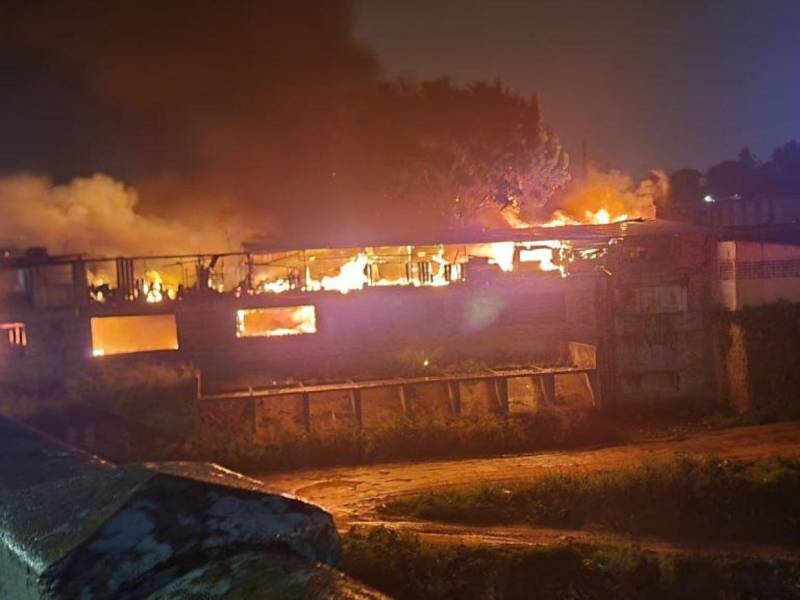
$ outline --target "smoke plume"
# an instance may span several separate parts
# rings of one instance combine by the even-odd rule
[[[649,177],[636,184],[630,176],[615,170],[601,171],[590,169],[586,177],[574,180],[564,196],[557,200],[556,213],[570,221],[579,222],[591,222],[593,216],[605,210],[611,220],[617,220],[623,217],[631,219],[637,218],[652,219],[656,218],[656,207],[668,194],[668,177],[660,171],[652,171]]]
[[[259,2],[199,0],[124,0],[58,2],[31,0],[0,5],[0,173],[45,173],[52,177],[10,176],[0,182],[5,221],[0,225],[0,244],[50,245],[53,251],[134,254],[223,250],[250,236],[296,247],[358,242],[424,230],[504,223],[497,215],[525,224],[555,196],[563,196],[560,209],[578,222],[607,203],[613,215],[645,216],[649,194],[620,173],[594,173],[585,181],[569,185],[568,158],[555,136],[543,127],[536,98],[523,99],[498,83],[457,87],[444,80],[415,84],[382,82],[373,56],[354,41],[348,0],[264,0]]]
[[[213,228],[197,229],[169,219],[143,216],[137,212],[138,196],[135,190],[105,175],[97,175],[87,178],[76,178],[66,185],[55,185],[44,176],[18,175],[0,178],[0,203],[3,207],[4,217],[0,222],[0,239],[3,243],[20,247],[39,245],[47,246],[51,253],[86,253],[95,256],[114,256],[144,254],[166,254],[193,253],[210,249],[221,251],[237,244],[238,230],[231,224],[219,224]]]
[[[15,120],[0,120],[0,171],[48,173],[58,182],[102,172],[135,186],[141,197],[140,211],[198,223],[215,222],[219,212],[242,214],[262,233],[278,222],[285,238],[313,226],[346,227],[366,206],[366,199],[353,198],[350,183],[363,176],[358,155],[346,146],[350,111],[376,82],[377,70],[373,57],[352,39],[350,7],[346,0],[266,0],[259,2],[196,0],[175,0],[42,2],[33,1],[0,5],[0,64],[6,66],[0,88],[0,114],[15,114]],[[381,211],[364,211],[376,222]]]

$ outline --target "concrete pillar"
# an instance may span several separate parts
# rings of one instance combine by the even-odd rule
[[[256,397],[252,395],[252,388],[251,390],[251,395],[249,399],[248,407],[248,411],[252,432],[256,436],[258,432],[257,415]],[[266,397],[261,400],[264,401],[269,401]]]
[[[555,391],[555,376],[552,374],[544,374],[538,376],[540,387],[541,385],[542,396],[546,405],[549,406],[554,406],[556,398]]]
[[[495,395],[500,414],[505,417],[507,417],[509,412],[508,395],[508,382],[506,377],[496,377],[494,380],[494,387]]]
[[[408,390],[406,385],[402,384],[398,386],[398,392],[400,400],[402,412],[404,417],[408,417],[409,413],[408,396]]]
[[[361,389],[352,389],[348,391],[352,407],[354,417],[357,427],[360,428],[363,426],[362,412]]]
[[[600,408],[603,406],[602,397],[602,387],[600,384],[600,378],[596,370],[586,373],[587,385],[592,395],[594,408]]]
[[[302,417],[303,427],[306,432],[310,432],[311,428],[310,405],[310,397],[308,393],[304,392],[301,397],[302,407]]]
[[[451,413],[455,416],[459,416],[461,412],[460,382],[456,381],[448,381],[446,384]]]

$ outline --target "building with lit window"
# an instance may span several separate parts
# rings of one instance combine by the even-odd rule
[[[702,315],[709,304],[708,281],[713,258],[706,230],[685,225],[630,222],[621,224],[448,233],[444,241],[301,250],[253,247],[244,252],[213,255],[115,258],[51,256],[38,249],[6,256],[0,265],[0,321],[3,349],[0,377],[7,382],[22,381],[58,384],[91,365],[146,360],[190,362],[199,368],[208,389],[247,383],[343,380],[391,375],[420,368],[457,369],[476,364],[488,369],[519,365],[542,367],[576,360],[567,349],[572,341],[590,347],[609,394],[623,403],[699,396],[708,392],[708,379],[701,360],[709,336]]]

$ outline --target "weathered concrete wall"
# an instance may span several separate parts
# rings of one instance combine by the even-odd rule
[[[599,393],[595,379],[583,373],[563,373],[558,375],[509,377],[505,380],[477,379],[458,382],[422,382],[362,389],[356,396],[347,390],[309,393],[267,397],[255,395],[251,396],[200,399],[198,409],[201,428],[204,433],[237,435],[254,433],[257,440],[266,443],[278,443],[305,434],[331,434],[396,427],[403,425],[450,421],[461,418],[503,417],[508,415],[531,414],[553,405],[576,408],[596,407]],[[582,350],[585,361],[594,351],[585,346]],[[545,379],[549,379],[551,388],[548,398]]]
[[[405,422],[406,418],[404,399],[398,389],[389,387],[364,390],[361,395],[363,428],[368,429],[377,429],[381,427],[388,427],[397,426]]]
[[[525,414],[532,414],[546,406],[547,402],[542,387],[538,381],[530,377],[518,377],[508,379],[508,411],[509,415]]]
[[[291,376],[304,380],[387,375],[422,369],[425,359],[445,364],[470,360],[493,364],[519,360],[547,362],[558,358],[559,343],[568,337],[572,327],[567,323],[564,300],[566,285],[555,281],[537,285],[534,277],[523,280],[509,275],[492,282],[490,287],[466,284],[440,288],[379,288],[343,295],[334,292],[263,297],[247,300],[252,307],[312,304],[316,306],[318,333],[305,335],[265,338],[236,338],[234,322],[235,306],[216,305],[203,311],[187,308],[178,314],[182,353],[190,357],[203,371],[208,390],[243,373],[249,382]]]
[[[219,386],[264,385],[275,379],[293,377],[304,380],[385,375],[420,370],[425,359],[448,365],[470,360],[492,365],[514,362],[542,363],[557,360],[565,339],[593,342],[595,326],[593,318],[594,277],[584,276],[563,279],[554,274],[499,274],[441,288],[372,288],[344,295],[334,291],[245,297],[212,296],[162,304],[88,305],[76,312],[31,310],[6,315],[8,319],[26,322],[30,342],[18,367],[4,369],[8,379],[29,376],[34,380],[62,380],[83,364],[129,365],[148,355],[164,361],[192,362],[202,370],[207,391]],[[176,314],[180,350],[92,358],[89,321],[92,316],[164,314]],[[236,311],[243,308],[291,306],[314,304],[317,316],[317,333],[293,336],[237,338],[236,333]]]
[[[295,591],[294,597],[338,597],[349,592],[378,597],[320,564],[335,565],[339,554],[339,541],[331,516],[320,508],[289,497],[264,493],[256,482],[216,466],[198,463],[176,463],[136,465],[120,468],[59,444],[5,420],[0,423],[0,597],[25,599],[74,599],[224,597],[273,598],[277,592]]]
[[[632,405],[706,398],[713,394],[713,365],[710,326],[710,270],[713,263],[712,240],[703,232],[695,234],[653,236],[630,240],[615,248],[610,263],[611,276],[609,289],[604,301],[611,308],[607,313],[611,328],[602,350],[611,354],[612,369],[615,374],[613,401],[620,405]]]
[[[0,354],[0,384],[6,383],[36,386],[52,385],[63,381],[91,357],[90,337],[88,320],[77,318],[74,311],[66,309],[27,309],[11,311],[7,306],[4,310],[0,305],[0,322],[25,322],[27,345],[14,356],[7,354]]]
[[[494,382],[490,380],[464,381],[460,386],[461,414],[468,416],[476,417],[493,416],[502,414],[504,409],[501,405],[496,393]]]

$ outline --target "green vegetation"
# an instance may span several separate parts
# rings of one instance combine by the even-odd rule
[[[516,548],[424,543],[415,535],[377,527],[366,534],[352,531],[343,537],[342,569],[350,575],[400,600],[447,599],[519,599],[608,598],[641,599],[680,598],[795,598],[800,569],[796,563],[778,560],[764,561],[676,556],[662,557],[632,546],[614,547],[594,547],[574,545]]]
[[[197,373],[190,365],[143,362],[122,368],[110,362],[100,361],[94,366],[76,375],[67,386],[66,393],[68,404],[92,407],[113,413],[181,438],[192,435],[196,426],[194,401],[196,396],[197,382]]]
[[[102,434],[89,449],[113,461],[185,459],[218,462],[230,468],[252,472],[420,459],[493,455],[620,442],[623,438],[615,426],[594,411],[558,407],[526,415],[447,418],[442,416],[412,416],[358,429],[350,422],[313,425],[310,434],[288,418],[273,430],[255,433],[248,402],[221,403],[203,415],[196,404],[196,373],[190,366],[145,362],[123,368],[110,361],[98,361],[94,368],[77,374],[65,389],[38,394],[2,390],[4,414],[24,420],[57,436],[65,436],[70,423],[78,428],[89,424]]]
[[[795,544],[800,542],[800,460],[779,458],[750,463],[712,458],[699,459],[680,457],[667,462],[650,463],[615,471],[588,473],[574,472],[547,474],[525,483],[505,486],[496,484],[477,486],[469,489],[436,491],[413,497],[396,500],[384,509],[388,515],[401,515],[441,521],[476,524],[522,523],[559,528],[600,528],[637,535],[655,535],[696,539],[728,539]]]
[[[351,465],[355,464],[450,457],[483,456],[548,449],[583,446],[620,441],[619,432],[593,412],[549,410],[532,415],[516,416],[505,419],[499,417],[463,418],[453,420],[405,421],[397,424],[359,430],[345,429],[314,431],[309,434],[299,430],[271,443],[256,440],[254,435],[240,430],[204,435],[192,443],[171,449],[175,457],[219,462],[230,468],[251,472],[313,466]]]
[[[720,358],[724,361],[733,362],[730,366],[735,377],[745,373],[749,379],[740,382],[740,392],[749,396],[748,405],[736,407],[741,411],[746,410],[745,414],[730,419],[729,424],[752,424],[800,418],[800,371],[797,366],[800,355],[800,303],[779,302],[769,305],[745,309],[735,312],[720,311],[715,314]],[[735,402],[733,398],[726,398],[730,402]],[[734,337],[734,331],[741,333]]]
[[[196,425],[194,401],[196,396],[197,376],[195,369],[185,364],[165,364],[143,360],[133,365],[128,363],[124,367],[112,361],[99,361],[88,368],[79,371],[63,386],[46,388],[33,385],[27,381],[25,385],[0,387],[0,413],[4,416],[38,425],[41,420],[62,419],[66,424],[78,413],[85,414],[92,411],[117,416],[119,421],[126,420],[175,437],[194,435]]]

